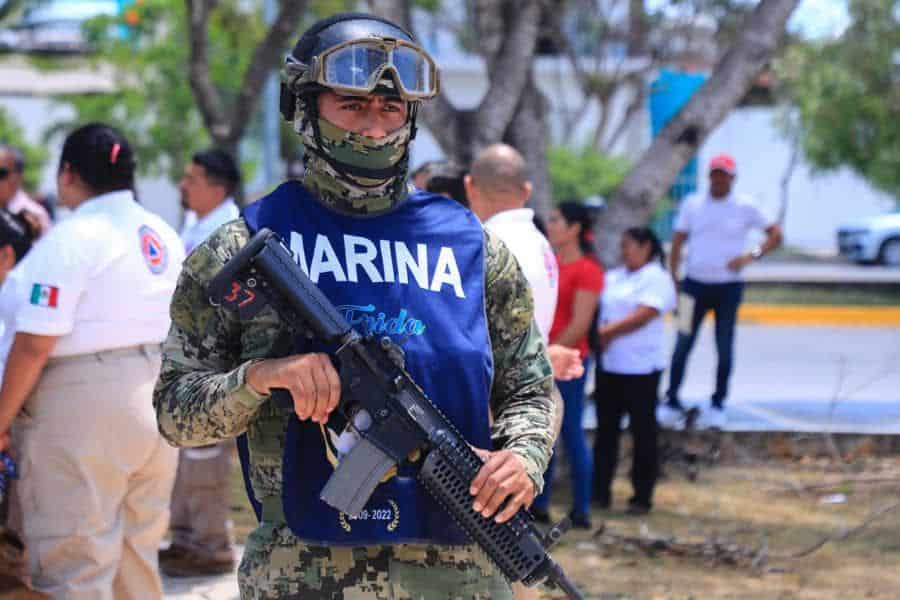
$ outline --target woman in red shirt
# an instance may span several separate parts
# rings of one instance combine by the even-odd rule
[[[547,236],[556,253],[559,270],[558,299],[553,323],[549,335],[550,343],[578,349],[583,360],[589,360],[588,334],[603,286],[603,270],[594,256],[593,248],[592,219],[587,208],[579,203],[565,202],[553,209],[547,223]],[[573,489],[573,506],[570,516],[575,527],[590,528],[589,509],[592,480],[592,465],[582,425],[585,380],[589,369],[586,362],[584,375],[577,379],[555,382],[564,400],[564,414],[561,434],[571,466]],[[555,461],[551,462],[546,473],[544,491],[533,503],[532,512],[539,521],[549,522],[549,506]]]

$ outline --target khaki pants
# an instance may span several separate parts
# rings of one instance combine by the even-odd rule
[[[182,449],[179,454],[177,475],[171,503],[171,526],[173,543],[186,548],[202,556],[220,560],[233,560],[229,523],[228,489],[234,453],[234,440],[217,444],[199,448]]]
[[[13,441],[21,476],[16,489],[22,513],[32,584],[55,598],[117,600],[161,598],[162,590],[157,568],[157,550],[168,524],[170,495],[175,475],[177,454],[158,434],[151,396],[160,365],[159,349],[146,346],[50,360],[15,425]]]

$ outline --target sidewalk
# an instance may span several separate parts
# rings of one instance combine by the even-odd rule
[[[727,431],[821,432],[900,435],[900,329],[895,327],[771,326],[740,323],[736,334],[735,361],[726,408],[728,418]],[[716,359],[712,323],[704,323],[689,360],[681,397],[683,404],[707,409],[715,378]],[[585,415],[585,427],[594,428],[593,402]],[[670,323],[667,330],[669,352],[673,346],[674,332]],[[668,373],[664,373],[659,394],[664,394],[668,384]]]
[[[743,272],[746,283],[815,283],[838,284],[883,284],[900,283],[900,268],[862,265],[840,262],[825,262],[819,263],[798,261],[794,262],[768,259],[752,263]]]

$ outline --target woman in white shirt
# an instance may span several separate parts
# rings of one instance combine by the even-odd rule
[[[22,513],[32,586],[54,598],[116,600],[162,598],[162,589],[157,567],[157,548],[166,530],[177,455],[158,433],[151,398],[161,359],[161,344],[171,323],[167,312],[184,256],[181,240],[165,222],[136,203],[134,192],[135,159],[129,144],[118,131],[100,124],[89,124],[74,131],[64,141],[57,178],[60,203],[72,209],[72,216],[49,231],[18,265],[10,278],[16,281],[15,335],[0,389],[0,451],[7,448],[12,423],[12,451],[20,469],[16,493]]]
[[[623,233],[621,240],[622,266],[608,273],[606,286],[600,300],[599,334],[602,347],[602,367],[597,388],[598,424],[594,448],[594,502],[604,508],[609,508],[612,500],[611,489],[618,457],[620,421],[624,414],[628,415],[634,446],[631,480],[634,492],[626,512],[632,514],[646,514],[651,509],[653,490],[657,476],[657,424],[655,416],[658,383],[666,362],[663,314],[674,309],[676,296],[673,281],[664,268],[664,252],[656,235],[648,227],[633,227]]]

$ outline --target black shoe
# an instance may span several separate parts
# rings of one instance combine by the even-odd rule
[[[158,560],[161,562],[171,560],[179,559],[191,553],[186,547],[173,543],[165,549],[158,551]]]
[[[645,504],[632,500],[628,504],[625,514],[633,516],[641,516],[649,514],[651,512],[651,508],[649,505]]]
[[[592,505],[597,508],[601,510],[609,510],[611,506],[611,501],[609,496],[605,495],[599,495],[595,493],[592,499]]]
[[[550,516],[547,510],[535,507],[531,507],[530,512],[535,521],[536,522],[542,524],[550,524]]]
[[[569,517],[571,521],[573,527],[577,529],[591,529],[591,521],[589,515],[573,511],[569,513]]]
[[[234,557],[228,553],[219,553],[219,555],[201,555],[191,551],[182,549],[180,552],[171,554],[167,556],[160,556],[159,567],[164,574],[170,577],[195,577],[221,575],[233,573],[236,567]]]

